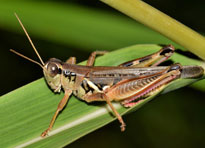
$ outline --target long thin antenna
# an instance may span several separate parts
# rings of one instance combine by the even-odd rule
[[[32,59],[27,57],[20,53],[19,53],[12,49],[10,49],[10,51],[18,55],[18,56],[22,56],[21,57],[26,59],[34,63],[39,65],[40,67],[44,69],[44,67],[38,62]]]
[[[18,21],[18,20],[23,30],[23,29],[30,43],[38,57],[40,60],[41,61],[42,65],[45,65],[43,61],[41,58],[30,37],[28,34],[20,19],[19,19],[18,15],[16,13],[14,13]],[[13,52],[14,51],[14,53],[16,53],[17,54],[17,52],[14,51],[14,50],[11,50]],[[23,57],[21,54],[20,54]],[[25,58],[25,56],[24,57]],[[19,55],[19,54],[18,54]],[[30,61],[31,61],[31,60]]]

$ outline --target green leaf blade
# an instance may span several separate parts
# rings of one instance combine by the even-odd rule
[[[72,96],[67,105],[57,119],[53,129],[47,138],[41,138],[40,135],[48,126],[51,119],[57,107],[58,103],[63,96],[63,93],[59,94],[54,94],[47,86],[43,79],[40,79],[18,89],[1,97],[0,100],[0,113],[1,117],[0,132],[1,146],[4,147],[26,146],[31,147],[48,147],[53,146],[60,147],[64,146],[89,133],[115,120],[108,108],[104,103],[100,104],[88,104]],[[160,49],[161,47],[157,45],[137,45],[114,51],[96,59],[96,65],[110,66],[117,65],[126,61],[152,53]],[[182,62],[182,64],[203,65],[204,63],[177,54],[171,58],[173,61]],[[123,114],[137,109],[156,96],[151,96],[132,108],[127,109],[123,107],[118,103],[115,104],[119,112]],[[196,81],[195,79],[190,79],[188,82],[180,79],[180,80],[174,82],[161,93],[166,92],[180,87]]]

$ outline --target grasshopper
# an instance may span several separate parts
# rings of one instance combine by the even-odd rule
[[[49,59],[46,63],[44,63],[35,47],[22,23],[16,14],[15,14],[28,39],[39,59],[41,63],[33,60],[11,49],[11,51],[20,56],[32,62],[38,64],[42,68],[45,79],[47,83],[54,92],[59,93],[63,89],[65,93],[64,96],[58,105],[57,109],[52,119],[48,128],[40,136],[45,137],[52,128],[57,117],[59,113],[65,106],[72,93],[77,97],[87,102],[100,101],[105,101],[109,106],[121,124],[121,131],[124,131],[126,125],[123,120],[121,116],[112,104],[111,101],[119,101],[125,107],[131,107],[137,104],[140,100],[145,98],[151,95],[156,92],[161,91],[165,87],[171,82],[177,79],[182,78],[197,78],[202,76],[204,72],[203,68],[199,66],[181,66],[179,63],[168,66],[157,66],[161,63],[170,57],[174,52],[174,46],[170,45],[165,46],[157,52],[144,57],[132,60],[114,67],[102,66],[93,66],[97,55],[102,55],[106,53],[106,51],[96,51],[91,54],[88,59],[86,66],[76,65],[76,57],[70,57],[66,62],[62,62],[61,60],[54,58]]]

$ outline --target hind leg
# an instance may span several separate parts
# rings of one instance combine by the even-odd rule
[[[165,46],[157,52],[144,57],[143,57],[136,59],[123,63],[118,66],[122,67],[143,67],[156,66],[168,59],[173,53],[175,49],[174,46],[170,45],[166,45],[168,46]]]

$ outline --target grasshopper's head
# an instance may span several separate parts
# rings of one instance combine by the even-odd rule
[[[43,70],[44,75],[48,85],[56,92],[60,92],[61,88],[61,82],[60,78],[62,63],[60,60],[53,58],[51,58],[48,62],[44,63],[35,47],[26,30],[21,21],[15,12],[15,15],[20,24],[24,31],[29,41],[33,48],[41,63],[38,62],[32,59],[27,57],[22,54],[15,51],[11,49],[10,51],[30,61],[34,63],[39,65]]]
[[[45,63],[43,70],[44,75],[45,79],[46,80],[48,85],[55,91],[53,92],[60,92],[61,88],[61,79],[62,67],[62,63],[59,59],[53,58],[50,59],[50,60]]]

